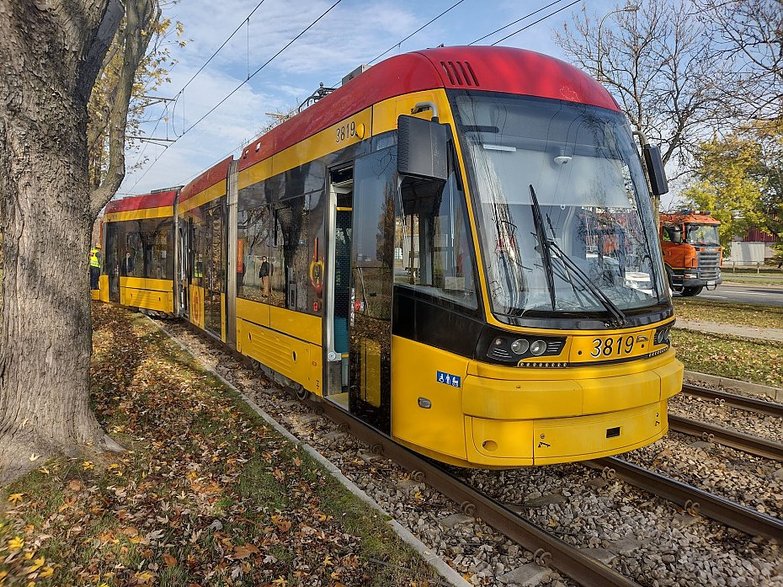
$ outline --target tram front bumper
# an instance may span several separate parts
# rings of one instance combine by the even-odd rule
[[[681,391],[683,367],[670,350],[658,357],[615,365],[573,368],[561,371],[543,370],[524,375],[538,379],[500,379],[501,370],[474,364],[464,382],[462,405],[465,419],[466,453],[467,461],[476,466],[491,466],[496,467],[553,464],[601,457],[628,451],[648,444],[663,436],[668,428],[666,409],[668,398]]]

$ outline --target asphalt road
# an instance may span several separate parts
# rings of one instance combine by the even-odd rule
[[[745,304],[766,305],[779,307],[783,307],[783,287],[767,286],[758,286],[747,284],[741,284],[725,283],[718,286],[716,290],[711,291],[703,290],[697,297],[701,299],[708,299],[741,304]]]

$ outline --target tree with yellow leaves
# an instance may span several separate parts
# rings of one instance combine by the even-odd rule
[[[751,226],[767,228],[770,211],[767,203],[771,187],[770,169],[765,161],[762,145],[751,136],[736,133],[722,139],[715,138],[700,145],[695,154],[696,164],[695,168],[696,180],[683,193],[686,200],[695,207],[710,211],[712,216],[721,221],[719,232],[722,246],[729,247],[733,236],[743,236]]]

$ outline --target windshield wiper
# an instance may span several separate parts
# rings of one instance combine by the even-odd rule
[[[586,290],[592,293],[595,299],[612,315],[614,320],[611,324],[621,328],[626,322],[626,315],[606,295],[602,290],[593,284],[589,277],[559,246],[554,240],[546,236],[540,206],[533,185],[529,185],[532,200],[534,221],[539,238],[546,253],[546,260],[550,269],[552,268],[551,261],[551,252],[555,253],[570,275],[571,271]],[[553,280],[551,273],[547,271],[548,283]],[[554,229],[550,223],[550,228],[554,237]]]
[[[545,267],[544,271],[546,278],[547,285],[553,312],[555,309],[556,303],[554,279],[550,251],[550,246],[548,242],[546,234],[540,207],[532,184],[529,185],[533,206],[533,217],[537,238],[541,246],[541,252]]]

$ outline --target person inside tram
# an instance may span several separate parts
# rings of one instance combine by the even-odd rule
[[[259,277],[261,280],[261,289],[263,297],[269,297],[270,293],[270,266],[266,256],[262,256],[261,261],[259,272]]]

